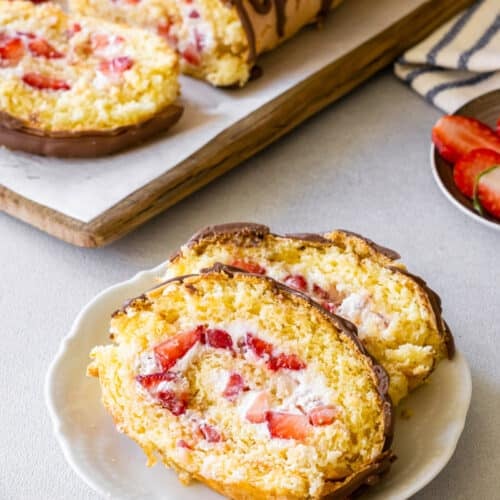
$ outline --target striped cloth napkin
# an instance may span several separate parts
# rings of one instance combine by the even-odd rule
[[[422,42],[405,53],[395,64],[395,74],[407,83],[430,103],[450,114],[468,101],[491,90],[500,89],[500,0],[481,0],[440,28]]]

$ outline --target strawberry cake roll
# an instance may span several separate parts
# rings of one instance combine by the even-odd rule
[[[143,31],[94,19],[69,17],[57,6],[51,3],[33,4],[29,2],[0,0],[0,145],[33,153],[58,156],[97,156],[114,152],[141,141],[158,132],[165,130],[181,116],[182,108],[174,104],[179,92],[177,56],[163,39]]]
[[[179,52],[182,71],[217,86],[243,86],[250,77],[258,55],[275,47],[293,35],[304,26],[322,19],[330,9],[338,5],[342,0],[310,0],[304,1],[286,0],[79,0],[69,0],[70,8],[77,13],[110,19],[149,29],[163,36]]]
[[[110,332],[113,344],[93,348],[88,374],[99,378],[103,404],[111,414],[118,428],[141,446],[152,464],[158,459],[177,472],[181,481],[199,480],[232,499],[261,499],[344,498],[360,487],[376,483],[380,475],[387,471],[393,458],[390,448],[392,433],[392,407],[387,395],[387,380],[384,370],[373,361],[359,342],[353,325],[327,312],[306,296],[268,278],[220,265],[200,274],[175,278],[131,301],[113,315]]]
[[[367,349],[388,372],[390,379],[390,394],[395,405],[411,391],[425,382],[440,360],[453,355],[453,339],[442,316],[440,299],[421,279],[408,273],[404,265],[397,261],[398,254],[358,235],[344,231],[335,231],[324,234],[303,234],[283,236],[272,234],[267,226],[248,223],[235,223],[206,228],[197,234],[173,256],[166,270],[165,278],[196,272],[217,262],[242,268],[254,273],[269,276],[307,294],[328,310],[352,322],[357,326],[360,338]]]

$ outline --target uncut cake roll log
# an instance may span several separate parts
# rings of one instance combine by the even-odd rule
[[[30,2],[0,0],[0,145],[42,155],[69,157],[92,157],[113,153],[143,141],[157,133],[166,131],[182,115],[182,107],[175,103],[179,93],[177,56],[164,40],[150,33],[98,19],[69,16],[53,3],[34,4]]]
[[[305,295],[269,278],[222,266],[215,266],[201,274],[175,278],[131,301],[113,315],[110,330],[113,343],[93,348],[88,374],[99,378],[103,404],[112,416],[119,430],[137,442],[145,452],[151,465],[158,459],[176,471],[181,481],[199,480],[226,496],[235,499],[290,499],[345,498],[360,487],[374,484],[388,469],[394,457],[390,449],[393,430],[392,406],[387,394],[387,374],[366,352],[357,338],[355,326],[327,312]]]
[[[199,232],[173,256],[168,264],[164,278],[196,272],[217,262],[242,268],[255,273],[269,276],[307,294],[328,310],[352,322],[357,326],[359,335],[366,348],[388,372],[390,379],[389,393],[395,405],[410,392],[425,382],[440,360],[453,355],[454,349],[452,336],[442,316],[440,299],[422,279],[410,274],[399,260],[399,254],[356,234],[340,230],[319,234],[275,235],[264,225],[249,223],[235,223],[209,227]]]
[[[81,14],[106,18],[153,30],[168,40],[179,52],[181,68],[184,73],[207,81],[216,86],[243,86],[250,77],[258,55],[275,47],[293,35],[305,25],[319,21],[343,0],[227,0],[69,0],[70,9]]]

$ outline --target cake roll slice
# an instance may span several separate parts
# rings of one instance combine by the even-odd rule
[[[201,274],[175,278],[131,301],[113,315],[110,331],[113,343],[93,349],[88,373],[99,378],[103,402],[119,429],[140,445],[152,464],[159,458],[166,466],[175,470],[184,484],[196,478],[227,497],[235,499],[262,499],[343,498],[364,485],[373,485],[389,467],[393,457],[390,447],[392,436],[392,407],[387,394],[387,375],[366,352],[357,338],[354,325],[330,314],[305,295],[267,278],[220,265]]]
[[[165,130],[179,119],[183,109],[175,103],[179,92],[177,55],[160,37],[140,30],[95,19],[69,16],[53,3],[34,4],[30,2],[0,0],[0,144],[11,148],[44,155],[75,157],[98,156],[115,152],[137,143]]]
[[[354,323],[358,329],[359,336],[366,348],[388,372],[390,379],[390,395],[395,405],[411,391],[425,382],[440,360],[453,355],[453,338],[441,314],[441,301],[422,279],[408,273],[404,265],[397,261],[400,255],[358,235],[344,231],[334,231],[324,234],[274,235],[266,226],[249,223],[237,223],[209,227],[198,233],[171,258],[166,270],[165,278],[196,272],[217,262],[243,268],[253,273],[269,276],[307,294],[328,310]]]
[[[323,19],[330,9],[338,5],[342,0],[310,0],[304,1],[286,0],[86,0],[69,0],[70,8],[77,13],[110,19],[149,29],[163,36],[179,52],[182,72],[207,81],[216,86],[243,86],[251,76],[258,55],[275,47],[293,35],[305,25]]]

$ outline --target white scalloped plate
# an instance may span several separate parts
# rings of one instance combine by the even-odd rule
[[[56,437],[68,462],[87,484],[102,495],[110,498],[146,500],[161,499],[177,500],[220,499],[219,495],[199,483],[185,488],[177,480],[175,474],[159,465],[152,468],[145,467],[145,458],[137,445],[116,431],[111,419],[100,404],[100,391],[97,381],[86,377],[85,372],[90,349],[95,345],[108,342],[108,325],[110,314],[127,299],[139,295],[156,284],[163,265],[140,273],[131,279],[107,289],[94,298],[79,314],[48,371],[45,387],[45,394]],[[411,395],[401,406],[412,411],[413,416],[406,420],[397,416],[395,437],[393,447],[398,457],[390,472],[379,485],[363,497],[367,500],[401,500],[410,497],[431,481],[444,467],[452,456],[464,426],[471,397],[471,378],[466,359],[458,352],[453,361],[445,361],[441,363],[428,384]]]

